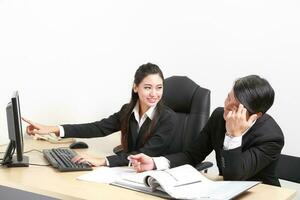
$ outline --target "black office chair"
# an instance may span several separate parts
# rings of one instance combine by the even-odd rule
[[[171,145],[167,153],[174,153],[186,150],[195,139],[198,135],[206,123],[209,117],[210,113],[210,90],[201,87],[189,78],[185,76],[173,76],[165,79],[164,88],[163,100],[165,104],[176,112],[178,120],[175,130],[175,140],[173,140]],[[208,162],[204,162],[196,166],[197,169],[201,171],[202,170],[212,166],[212,163]]]
[[[292,156],[281,154],[280,156],[276,170],[276,173],[279,179],[281,179],[297,183],[300,183],[300,170],[299,172],[300,166],[300,158]]]
[[[176,112],[178,118],[178,122],[175,129],[175,138],[166,154],[168,154],[180,152],[188,148],[189,146],[194,140],[206,123],[209,117],[210,113],[210,90],[201,87],[189,78],[185,76],[171,76],[173,77],[166,78],[164,84],[164,88],[163,101],[165,104]],[[203,162],[195,167],[200,171],[207,168],[212,166],[212,163],[208,162]],[[118,146],[113,149],[113,152],[117,154],[122,150],[121,146]]]

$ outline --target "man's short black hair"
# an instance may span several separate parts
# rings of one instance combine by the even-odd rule
[[[258,76],[259,75],[251,75],[243,77],[235,81],[233,88],[233,90],[235,97],[248,111],[251,114],[262,112],[263,114],[273,105],[275,93],[273,89],[267,80]]]

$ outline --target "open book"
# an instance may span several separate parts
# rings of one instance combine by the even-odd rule
[[[210,180],[204,176],[198,171],[190,165],[185,165],[174,168],[165,170],[158,171],[160,170],[149,171],[141,173],[126,175],[111,184],[114,185],[126,188],[148,193],[154,195],[166,198],[187,199],[217,199],[215,200],[224,199],[230,199],[249,189],[260,182],[248,181],[214,181]]]

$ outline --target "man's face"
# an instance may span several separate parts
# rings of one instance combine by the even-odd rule
[[[227,115],[229,111],[237,111],[238,108],[240,103],[239,102],[236,98],[235,99],[234,93],[232,89],[228,94],[227,98],[225,99],[224,106],[224,116],[223,114],[224,120]]]

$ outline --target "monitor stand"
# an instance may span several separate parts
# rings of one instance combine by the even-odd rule
[[[12,160],[11,161],[11,162],[6,164],[7,167],[29,167],[29,160],[28,156],[23,156],[23,160],[22,161],[18,161],[16,156],[13,156]]]

